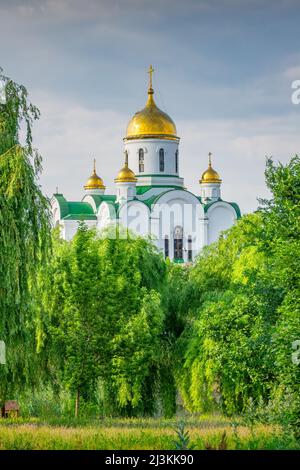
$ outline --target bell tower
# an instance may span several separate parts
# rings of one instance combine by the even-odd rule
[[[137,186],[153,186],[172,185],[183,187],[183,179],[179,177],[179,139],[175,124],[168,114],[158,108],[154,100],[154,92],[152,82],[154,69],[151,64],[148,71],[149,75],[148,96],[145,107],[140,111],[136,112],[129,122],[124,140],[125,151],[128,153],[129,166],[134,172],[137,178]]]

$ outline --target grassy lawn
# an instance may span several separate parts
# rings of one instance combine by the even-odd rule
[[[171,450],[176,448],[178,420],[146,419],[108,419],[96,421],[51,420],[46,422],[36,419],[28,419],[20,418],[16,420],[0,420],[0,450],[17,449],[54,449],[117,450],[126,449]],[[287,438],[278,427],[263,425],[257,425],[250,428],[223,417],[213,416],[188,417],[185,421],[185,430],[189,432],[190,444],[196,449],[272,449],[297,448],[296,444],[291,438]]]

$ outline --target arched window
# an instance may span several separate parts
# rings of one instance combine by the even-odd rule
[[[160,172],[164,172],[164,149],[161,148],[159,151],[159,170]]]
[[[144,151],[143,149],[139,149],[138,153],[139,157],[139,173],[144,172]]]
[[[177,226],[174,230],[174,259],[178,260],[182,260],[183,258],[183,232],[182,227]]]
[[[188,239],[188,261],[191,262],[192,262],[193,258],[192,243],[192,238],[189,234]]]
[[[169,257],[169,239],[168,235],[166,235],[164,240],[164,244],[165,258]]]
[[[175,172],[178,173],[178,150],[176,150],[175,153]]]

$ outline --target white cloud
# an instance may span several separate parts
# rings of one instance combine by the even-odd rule
[[[181,153],[181,167],[185,177],[186,185],[193,191],[197,191],[196,177],[200,177],[202,171],[206,168],[207,155],[210,150],[213,154],[213,164],[220,174],[223,181],[222,186],[222,195],[224,199],[238,202],[243,212],[249,212],[255,210],[257,206],[257,197],[270,197],[264,182],[265,156],[272,156],[275,161],[287,162],[292,155],[300,152],[300,138],[296,130],[300,125],[293,115],[282,118],[266,118],[222,121],[216,120],[180,123],[180,133],[183,137]]]
[[[298,79],[300,79],[300,66],[294,66],[287,68],[284,72],[284,76],[292,81]]]
[[[264,181],[265,155],[273,156],[274,160],[285,162],[293,155],[300,152],[300,138],[298,132],[299,123],[293,115],[282,118],[269,118],[234,120],[187,120],[177,122],[178,132],[181,137],[180,150],[180,173],[185,179],[185,183],[189,190],[199,193],[198,181],[207,164],[207,155],[210,150],[213,154],[213,165],[219,172],[222,178],[222,193],[224,199],[238,202],[243,212],[255,210],[257,206],[257,197],[268,197]],[[83,187],[92,170],[92,158],[97,158],[97,170],[107,186],[107,192],[113,193],[115,189],[113,181],[123,161],[123,139],[128,119],[128,115],[109,110],[94,111],[67,99],[62,100],[38,90],[30,95],[34,102],[38,103],[42,113],[41,121],[35,125],[35,143],[44,157],[44,170],[41,181],[44,191],[51,196],[57,185],[67,198],[79,201],[83,194]]]

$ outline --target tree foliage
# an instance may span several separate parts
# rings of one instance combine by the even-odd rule
[[[34,284],[34,279],[39,265],[45,258],[48,252],[50,240],[49,212],[48,201],[43,195],[38,184],[38,175],[41,169],[41,157],[32,145],[32,122],[40,116],[37,108],[28,102],[28,97],[26,89],[4,76],[0,67],[0,81],[4,88],[4,99],[0,104],[0,313],[0,338],[6,342],[7,361],[6,365],[0,367],[0,397],[2,398],[19,385],[23,385],[29,382],[36,374],[34,370],[35,366],[33,337],[34,331],[34,318],[31,298],[31,288]],[[21,142],[20,129],[24,135],[24,142]]]
[[[300,294],[299,276],[300,256],[300,204],[300,159],[296,156],[286,165],[275,165],[271,159],[267,160],[266,181],[273,198],[261,202],[260,210],[254,214],[243,217],[237,224],[221,236],[220,240],[203,251],[189,275],[187,288],[193,293],[187,306],[188,316],[192,320],[179,339],[183,356],[178,373],[178,382],[187,407],[198,411],[219,405],[226,413],[239,413],[248,409],[250,403],[267,406],[278,414],[289,403],[288,420],[299,427],[300,366],[292,361],[292,343],[300,338],[299,298]]]
[[[40,320],[40,337],[43,345],[52,351],[50,359],[55,380],[72,391],[87,397],[97,384],[102,388],[103,406],[107,412],[117,412],[125,414],[150,413],[154,411],[157,396],[164,324],[164,313],[161,303],[160,285],[164,284],[165,272],[164,261],[148,241],[130,236],[126,240],[118,235],[114,240],[107,236],[99,237],[82,223],[71,243],[55,240],[53,260],[41,273],[41,290],[46,293],[43,298]]]

